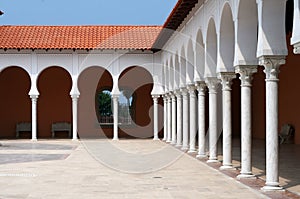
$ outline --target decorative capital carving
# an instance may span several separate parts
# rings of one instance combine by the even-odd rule
[[[180,89],[179,89],[175,91],[175,94],[178,99],[182,97]]]
[[[71,97],[73,100],[78,100],[78,99],[80,95],[78,94],[72,94]]]
[[[155,99],[161,98],[160,97],[160,95],[152,95],[152,98]]]
[[[259,64],[265,67],[265,69],[264,71],[266,75],[266,81],[278,81],[279,67],[284,64],[285,64],[285,56],[263,56],[259,58]]]
[[[253,65],[241,65],[243,66],[238,66],[235,68],[235,72],[240,74],[241,86],[244,87],[250,87],[252,86],[253,74],[257,72],[257,66]]]
[[[33,100],[37,100],[39,96],[40,95],[30,95],[30,98]]]
[[[206,80],[205,81],[209,91],[209,93],[217,93],[217,90],[219,86],[220,82],[220,80],[216,77],[208,77],[204,79]]]
[[[187,99],[188,97],[188,90],[184,87],[180,89],[181,92],[184,99]]]
[[[236,78],[236,74],[233,72],[222,72],[218,74],[218,77],[221,81],[223,91],[229,91],[231,90],[232,82],[233,79]]]
[[[296,44],[294,44],[294,54],[300,54],[300,42]]]
[[[199,81],[201,82],[196,82],[196,84],[195,85],[198,91],[198,95],[205,95],[206,89],[207,87],[204,81]]]

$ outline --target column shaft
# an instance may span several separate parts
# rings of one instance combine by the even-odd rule
[[[188,87],[190,99],[190,139],[189,153],[195,153],[196,151],[196,138],[197,124],[196,126],[197,119],[197,115],[196,110],[197,112],[196,105],[196,101],[195,86],[193,85],[189,85]]]
[[[279,67],[285,63],[285,57],[280,56],[276,57],[260,57],[260,64],[265,66],[264,72],[266,73],[266,182],[264,190],[280,190],[283,188],[279,186],[279,179],[278,164],[279,160],[278,149],[278,84],[279,80],[278,77],[279,71]]]
[[[251,178],[255,176],[252,173],[252,157],[251,153],[252,139],[252,122],[251,118],[252,113],[251,102],[251,87],[252,77],[253,73],[257,72],[257,66],[240,66],[236,68],[236,72],[240,74],[241,84],[241,170],[240,174],[237,178]]]
[[[38,96],[36,95],[31,95],[30,98],[31,96],[32,104],[32,140],[35,141],[37,140],[37,102]]]
[[[168,124],[167,120],[168,122],[168,117],[167,119],[168,113],[168,108],[167,110],[168,106],[168,102],[167,97],[165,94],[163,98],[164,102],[164,132],[163,141],[166,141],[167,139]]]
[[[176,107],[176,98],[174,94],[173,94],[171,98],[172,100],[172,133],[171,144],[175,145],[176,143],[176,129],[177,125],[176,127],[177,124],[176,121],[177,123],[176,119],[177,121],[176,114],[177,116]]]
[[[119,97],[120,96],[116,95],[111,96],[113,97],[113,115],[114,119],[113,122],[114,120],[113,133],[113,140],[117,140],[119,139],[118,134],[118,101]]]
[[[205,82],[200,82],[196,84],[198,92],[198,153],[197,158],[204,158],[206,157],[205,146],[205,95],[206,87]]]
[[[176,94],[177,102],[177,142],[176,146],[181,147],[182,145],[182,98],[180,90],[179,92],[178,90]]]
[[[183,98],[183,141],[182,150],[187,150],[189,148],[188,144],[188,140],[189,124],[189,107],[188,94],[186,89],[184,88],[182,89],[181,90]]]
[[[206,78],[206,83],[208,87],[209,91],[209,158],[208,162],[218,162],[217,157],[217,143],[218,139],[217,124],[217,89],[219,84],[219,80],[215,77],[210,77]]]
[[[232,126],[231,105],[231,91],[232,79],[236,78],[235,73],[228,72],[224,72],[219,74],[219,77],[222,81],[222,87],[223,117],[223,161],[221,169],[232,169]]]
[[[72,129],[73,133],[72,140],[74,140],[74,141],[78,139],[77,135],[78,127],[78,100],[79,96],[77,95],[73,95],[72,98]]]
[[[167,142],[170,143],[171,141],[172,124],[172,100],[170,96],[168,96],[168,118],[167,116],[168,120],[167,119],[168,125],[167,138]]]
[[[154,122],[154,138],[152,139],[156,140],[159,140],[158,133],[158,100],[159,96],[153,96],[154,110],[154,116],[153,120],[154,118],[153,124]]]

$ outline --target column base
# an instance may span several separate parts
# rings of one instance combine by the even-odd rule
[[[188,149],[188,147],[184,147],[184,146],[180,149],[183,151],[187,151]]]
[[[36,142],[38,141],[37,138],[33,138],[32,140],[31,138],[31,141]]]
[[[196,153],[198,152],[194,149],[191,149],[186,153],[191,154]]]
[[[171,141],[169,140],[165,141],[168,143],[171,143]]]
[[[235,168],[231,165],[224,165],[219,168],[221,170],[236,170],[236,168]]]
[[[240,179],[257,179],[257,177],[251,173],[249,174],[240,174],[235,178]]]
[[[195,157],[198,159],[203,159],[207,158],[207,155],[203,154],[199,154]]]
[[[263,187],[260,189],[263,191],[284,191],[286,190],[282,187],[278,185],[267,185]],[[279,184],[277,183],[276,183],[274,184]]]
[[[160,141],[160,139],[158,138],[153,138],[154,141]]]
[[[79,141],[79,139],[77,138],[73,139],[71,140],[73,141]]]
[[[171,145],[175,145],[174,146],[176,145],[176,140],[175,142],[173,141],[172,140]]]
[[[164,138],[163,137],[162,141],[166,141],[168,139]]]
[[[209,163],[216,163],[220,162],[216,159],[210,159],[205,162]]]
[[[176,144],[175,147],[178,148],[182,148],[182,144]]]
[[[111,140],[115,141],[119,141],[119,138],[114,138]]]

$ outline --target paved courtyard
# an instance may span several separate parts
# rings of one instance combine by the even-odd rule
[[[121,140],[117,142],[105,140],[92,140],[73,142],[69,140],[41,140],[37,142],[22,140],[10,140],[8,141],[1,141],[0,152],[0,198],[6,199],[15,198],[103,198],[161,198],[165,199],[172,198],[257,198],[287,198],[291,196],[280,192],[269,195],[243,183],[230,176],[223,173],[202,161],[198,160],[163,142],[148,140]]]

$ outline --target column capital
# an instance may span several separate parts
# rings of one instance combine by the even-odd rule
[[[209,93],[217,93],[217,90],[219,86],[220,80],[216,77],[208,77],[204,79],[206,80],[205,81],[207,86],[209,90]]]
[[[265,67],[265,69],[264,71],[266,75],[266,81],[278,81],[279,67],[284,64],[285,64],[285,56],[261,56],[259,59],[259,65],[261,65]]]
[[[294,47],[294,51],[293,49],[294,54],[300,54],[300,42],[293,45]]]
[[[195,83],[196,88],[198,92],[198,95],[202,95],[206,93],[205,92],[207,87],[205,82],[203,81],[199,81]]]
[[[235,71],[236,73],[240,74],[241,86],[244,87],[251,87],[252,85],[253,74],[257,72],[257,66],[255,65],[243,65],[241,66],[236,66]]]
[[[183,96],[188,94],[188,92],[187,88],[183,87],[180,89],[180,93],[181,92]]]
[[[29,96],[31,97],[30,98],[33,100],[37,100],[39,96],[40,95],[34,94]]]
[[[120,95],[121,94],[112,94],[112,98],[114,99],[118,99]]]
[[[74,99],[78,99],[80,95],[78,94],[71,94],[71,98]]]
[[[175,94],[177,98],[181,98],[181,96],[182,94],[180,89],[177,90],[173,93]]]
[[[194,84],[190,84],[188,85],[187,86],[188,92],[194,92],[196,90],[196,86]]]
[[[218,77],[221,81],[223,91],[231,91],[232,80],[235,78],[236,78],[236,74],[233,72],[220,72],[219,74],[218,72]]]
[[[158,100],[156,99],[160,98],[160,95],[158,94],[154,94],[153,96],[152,94],[152,98]]]

